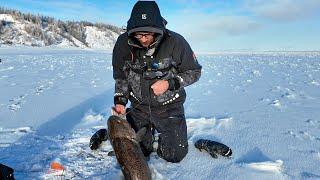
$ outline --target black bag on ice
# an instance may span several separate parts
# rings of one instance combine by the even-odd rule
[[[14,174],[13,176],[14,171],[13,169],[7,166],[0,163],[0,179],[3,180],[14,180]]]

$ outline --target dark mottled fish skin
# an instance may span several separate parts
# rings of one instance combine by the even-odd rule
[[[225,157],[230,157],[232,154],[232,149],[227,146],[221,143],[210,140],[203,139],[199,139],[195,144],[195,147],[201,151],[201,150],[205,150],[214,158],[218,158],[217,154],[221,155]]]
[[[111,143],[115,153],[117,160],[121,167],[124,176],[126,180],[151,180],[151,173],[146,160],[141,149],[139,144],[137,140],[136,134],[127,121],[117,116],[110,116],[108,120],[108,131],[109,139]]]
[[[89,146],[91,150],[95,150],[99,148],[99,147],[102,142],[102,141],[106,141],[108,138],[108,134],[106,129],[101,129],[99,130],[91,137]]]

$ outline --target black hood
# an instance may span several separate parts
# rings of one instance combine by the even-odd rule
[[[128,21],[127,25],[127,29],[128,35],[129,35],[134,32],[141,31],[153,32],[161,34],[163,34],[164,30],[165,30],[166,20],[162,17],[158,6],[155,1],[138,1],[134,6],[132,10],[130,18]]]

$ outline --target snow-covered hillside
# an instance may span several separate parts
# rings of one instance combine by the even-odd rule
[[[86,32],[86,41],[89,47],[93,48],[94,49],[112,49],[114,45],[119,34],[116,33],[112,31],[102,31],[97,28],[98,27],[88,26],[86,29],[85,34]]]
[[[19,45],[32,46],[36,46],[40,47],[45,46],[68,47],[93,48],[91,49],[106,49],[111,50],[119,34],[119,33],[107,28],[97,27],[94,25],[89,23],[85,24],[77,23],[64,23],[61,21],[57,21],[53,20],[49,23],[45,21],[41,22],[41,18],[35,20],[40,22],[34,22],[25,20],[21,18],[19,19],[14,19],[17,17],[10,14],[0,14],[0,45],[9,45],[14,46]],[[68,31],[65,29],[69,27]]]
[[[203,74],[199,82],[187,88],[188,98],[185,104],[185,109],[188,127],[189,153],[183,161],[177,164],[169,163],[161,159],[153,152],[148,163],[152,172],[153,179],[266,179],[320,179],[320,173],[320,52],[302,52],[300,53],[254,53],[199,55],[198,59],[203,68]],[[91,135],[97,130],[105,127],[113,101],[113,90],[114,86],[112,77],[111,54],[102,51],[74,50],[28,49],[18,50],[14,48],[0,49],[0,110],[0,162],[14,168],[17,179],[121,179],[121,170],[114,157],[106,155],[112,148],[107,140],[98,151],[91,151],[88,145]],[[192,144],[201,137],[225,143],[233,149],[233,159],[212,159],[208,153],[198,151]],[[54,161],[58,161],[65,167],[65,171],[53,172],[49,164]]]

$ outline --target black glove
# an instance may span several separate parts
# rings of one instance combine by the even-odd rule
[[[3,180],[14,180],[14,174],[13,176],[14,171],[13,169],[5,165],[1,164],[0,165],[0,179]]]
[[[118,96],[114,96],[114,104],[117,105],[115,104],[120,104],[126,106],[126,105],[128,101],[128,99],[124,96],[120,96],[122,95]]]
[[[178,79],[177,78],[173,78],[168,80],[169,86],[169,88],[168,89],[172,91],[172,90],[176,90],[180,88],[180,83]]]
[[[102,142],[102,141],[106,141],[108,138],[107,130],[105,129],[101,129],[99,130],[91,137],[89,146],[91,150],[95,150],[99,148],[99,147]]]
[[[232,149],[227,146],[221,143],[210,140],[203,139],[199,139],[195,144],[195,147],[199,149],[201,152],[201,150],[205,150],[214,158],[218,158],[217,154],[221,155],[225,157],[230,157],[232,154]]]

